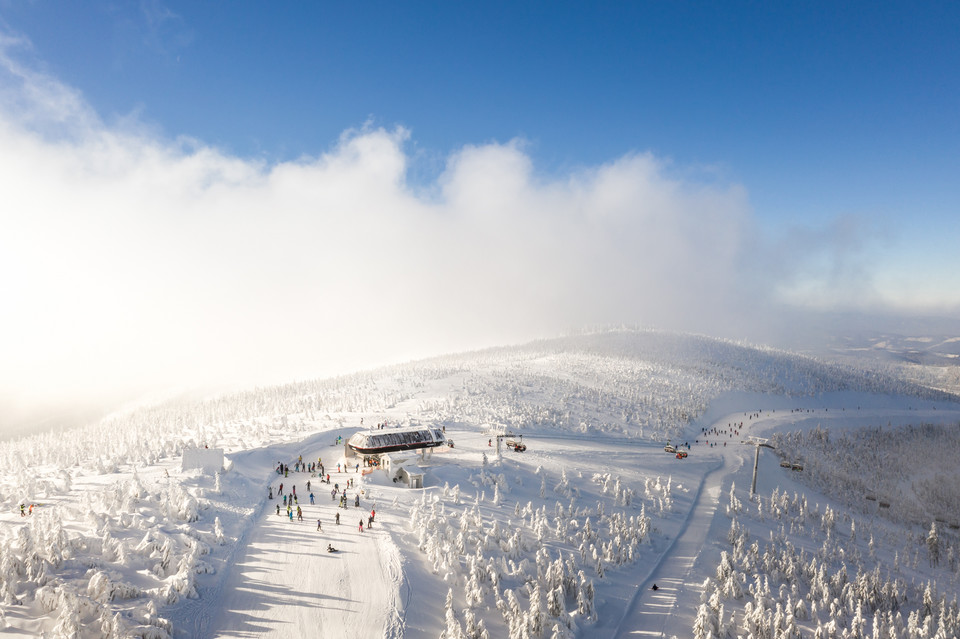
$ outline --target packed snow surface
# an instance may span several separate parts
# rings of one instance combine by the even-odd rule
[[[894,369],[842,366],[776,351],[695,337],[629,330],[449,357],[330,380],[258,390],[196,402],[148,407],[72,432],[42,435],[2,444],[4,513],[0,518],[0,625],[7,636],[280,637],[597,637],[818,636],[951,637],[958,632],[958,430],[960,407],[951,396],[902,379]],[[391,454],[389,470],[345,456],[344,442],[360,430],[386,431],[408,427],[439,427],[453,446]],[[224,449],[224,468],[181,469],[184,451]],[[404,464],[423,469],[424,489],[412,489],[393,479]],[[527,445],[525,453],[506,447],[507,434]],[[758,462],[755,496],[750,493],[755,458]],[[664,452],[668,443],[688,456]]]

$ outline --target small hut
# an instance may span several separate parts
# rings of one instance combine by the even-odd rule
[[[405,483],[411,488],[423,488],[423,482],[424,472],[418,465],[408,463],[400,466],[396,474],[397,481]]]

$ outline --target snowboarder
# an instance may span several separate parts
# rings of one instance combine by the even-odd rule
[[[654,583],[652,587],[652,590],[657,591],[659,589],[658,586]]]
[[[337,552],[337,549],[332,546],[332,544],[328,544],[328,546],[327,551],[331,553],[336,552]]]

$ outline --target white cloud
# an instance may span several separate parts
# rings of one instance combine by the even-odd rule
[[[366,127],[348,132],[326,154],[272,165],[230,156],[194,140],[167,141],[138,126],[109,127],[99,120],[76,92],[14,60],[9,39],[0,45],[0,220],[0,302],[1,388],[20,395],[81,395],[109,389],[226,381],[268,382],[328,374],[396,360],[547,335],[588,324],[640,322],[703,331],[744,321],[776,290],[795,259],[761,250],[746,191],[738,185],[714,185],[671,177],[670,165],[649,154],[636,154],[558,177],[541,177],[520,142],[465,147],[450,157],[445,171],[429,189],[408,186],[407,130]]]

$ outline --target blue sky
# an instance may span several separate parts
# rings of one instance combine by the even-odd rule
[[[0,7],[0,160],[4,165],[5,268],[17,274],[2,292],[10,308],[40,308],[39,315],[7,313],[0,332],[28,336],[16,350],[37,381],[52,367],[63,371],[62,386],[80,390],[84,367],[60,361],[56,353],[78,348],[87,361],[96,353],[146,388],[176,380],[188,352],[213,363],[256,333],[255,363],[201,366],[203,382],[240,369],[240,378],[302,376],[555,332],[586,324],[638,322],[728,334],[769,308],[960,314],[960,73],[960,3],[461,2],[401,3],[1,2]],[[268,337],[266,308],[290,316],[322,317],[321,331],[337,340]],[[330,319],[353,307],[369,313],[386,299],[404,320],[393,330]],[[50,314],[80,307],[85,321],[61,325]],[[317,323],[287,324],[282,333],[301,336]],[[152,350],[127,325],[160,337]],[[168,273],[154,265],[172,253],[176,258]],[[299,361],[274,355],[292,349],[305,353]],[[131,344],[151,366],[130,362]],[[96,223],[109,230],[76,241]],[[175,319],[189,308],[203,322]],[[165,324],[156,324],[158,300],[163,300]],[[62,274],[81,265],[69,287]],[[105,387],[122,377],[103,373]]]
[[[322,152],[346,129],[366,122],[409,127],[418,148],[442,156],[464,145],[524,137],[541,171],[605,162],[629,152],[649,150],[683,165],[709,165],[748,185],[755,202],[777,214],[790,215],[792,200],[814,217],[886,206],[906,207],[923,192],[923,206],[946,213],[956,195],[950,178],[957,174],[960,47],[956,45],[960,11],[955,3],[693,3],[682,2],[552,3],[293,3],[280,7],[270,3],[31,3],[5,3],[2,16],[9,28],[30,38],[36,54],[56,77],[79,90],[106,120],[135,113],[169,135],[189,135],[239,155],[278,160]]]

